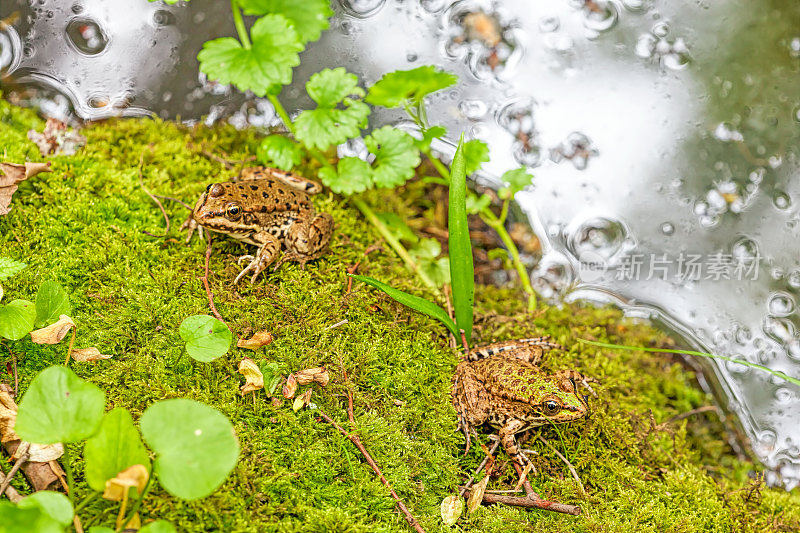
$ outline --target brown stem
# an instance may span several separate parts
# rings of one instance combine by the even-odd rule
[[[483,469],[489,460],[493,455],[499,446],[501,440],[497,439],[492,446],[480,464],[475,471],[470,477],[464,487],[461,488],[460,496],[463,496],[466,491],[469,490],[474,479]]]
[[[523,487],[525,490],[527,497],[536,500],[541,500],[541,497],[534,491],[521,466],[515,462],[513,464],[516,471],[521,480],[523,478]]]
[[[18,493],[14,487],[8,485],[4,492],[11,502],[15,503],[19,502],[23,497]],[[5,484],[6,478],[1,472],[0,474],[0,482],[4,482],[2,483]],[[4,494],[0,491],[0,495]]]
[[[718,408],[715,406],[703,406],[674,416],[667,420],[664,424],[667,424],[698,414],[711,411],[718,412]]]
[[[533,508],[568,514],[577,516],[581,514],[581,507],[549,501],[541,499],[534,499],[527,497],[518,497],[489,493],[484,493],[483,499],[483,503],[496,503],[527,508]],[[465,495],[469,497],[470,491],[468,488]]]
[[[14,476],[24,463],[28,460],[30,456],[26,450],[16,461],[0,485],[0,494],[3,494],[9,486],[11,481]]]
[[[541,436],[537,436],[537,438],[565,463],[570,471],[578,486],[582,495],[587,497],[587,494],[581,481],[575,469],[572,464],[568,461],[566,457],[560,453],[557,449]]]
[[[190,211],[193,211],[193,208],[182,201],[178,199],[171,197],[162,195],[152,194],[157,198],[164,199],[172,201],[177,203],[181,205]]]
[[[224,323],[225,321],[216,308],[213,299],[213,295],[210,289],[208,280],[209,272],[209,264],[212,248],[212,240],[209,235],[206,253],[205,252],[204,275],[201,279],[204,285],[211,311],[215,317]]]

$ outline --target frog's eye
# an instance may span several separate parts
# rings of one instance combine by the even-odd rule
[[[232,203],[226,207],[226,213],[229,218],[234,220],[240,217],[241,213],[241,208],[238,204]]]
[[[546,400],[540,405],[545,415],[552,416],[558,413],[562,409],[562,405],[558,402],[554,400]]]

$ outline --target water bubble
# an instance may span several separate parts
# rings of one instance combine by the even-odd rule
[[[573,282],[574,276],[574,271],[567,259],[558,253],[551,252],[542,257],[536,269],[532,274],[532,284],[535,290],[544,297],[549,299],[553,299],[563,295]]]
[[[788,277],[788,283],[791,287],[796,289],[800,289],[800,269],[796,269],[791,272]]]
[[[788,210],[792,204],[790,196],[786,193],[782,191],[776,191],[773,196],[773,203],[775,207],[781,210]]]
[[[0,72],[11,71],[15,70],[20,58],[21,40],[15,29],[9,25],[0,25]]]
[[[665,222],[661,224],[660,229],[663,234],[669,236],[673,235],[675,228],[673,224],[669,222]]]
[[[462,114],[469,120],[478,120],[485,116],[488,111],[488,107],[486,103],[481,100],[473,99],[468,99],[459,103],[458,107]]]
[[[768,337],[782,345],[790,342],[794,339],[796,332],[793,323],[788,319],[784,317],[776,317],[768,316],[764,318],[762,325],[762,330]]]
[[[414,52],[409,52],[406,54],[406,58],[407,62],[412,63],[418,60],[418,54]]]
[[[567,239],[567,246],[576,258],[581,259],[588,253],[592,256],[600,256],[606,260],[610,260],[621,251],[625,242],[629,240],[629,232],[626,226],[619,221],[604,217],[596,217],[582,222],[574,229],[569,231]]]
[[[588,6],[584,8],[584,26],[588,29],[598,32],[604,32],[611,29],[616,25],[619,15],[616,5],[610,2],[595,1],[584,5]]]
[[[662,38],[667,36],[669,32],[669,25],[666,21],[662,21],[652,25],[651,32],[654,36]]]
[[[641,13],[648,10],[650,8],[652,0],[623,0],[622,2],[624,7],[629,11],[635,13]]]
[[[785,317],[791,315],[795,309],[795,302],[793,298],[789,293],[783,291],[779,291],[770,295],[767,306],[770,315],[777,317]]]
[[[87,99],[87,103],[91,108],[96,109],[100,109],[104,108],[109,105],[109,100],[108,96],[100,94],[93,94]]]
[[[540,18],[538,25],[540,32],[545,33],[555,32],[559,29],[560,25],[560,19],[556,16],[548,16]]]
[[[79,17],[73,19],[67,24],[66,31],[69,43],[71,44],[80,52],[87,55],[95,55],[101,53],[106,47],[108,43],[108,39],[97,22],[91,19]]]
[[[635,48],[635,53],[638,57],[646,59],[652,57],[655,53],[656,44],[657,40],[651,33],[639,35]]]
[[[747,237],[742,237],[734,242],[731,248],[731,252],[734,259],[742,263],[748,263],[758,259],[759,257],[759,251],[757,243],[753,240]]]
[[[735,129],[732,125],[726,122],[720,122],[714,131],[714,136],[718,139],[725,142],[730,141],[736,141],[740,142],[744,140],[742,134]]]
[[[358,18],[367,18],[377,13],[385,4],[385,0],[339,0],[339,3],[346,12],[351,15]]]
[[[71,6],[70,10],[71,8],[72,13],[77,14],[75,15],[82,13],[84,9],[83,5],[79,3],[75,3]]]
[[[153,25],[157,27],[168,26],[174,25],[176,22],[176,18],[174,14],[166,10],[162,9],[159,9],[153,12],[152,19]]]
[[[437,13],[441,11],[445,8],[446,4],[446,0],[421,0],[420,3],[424,10],[430,13]]]

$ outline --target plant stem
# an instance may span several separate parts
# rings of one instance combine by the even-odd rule
[[[488,207],[481,211],[479,215],[484,222],[496,232],[505,246],[520,280],[524,291],[528,294],[528,310],[532,311],[536,309],[537,303],[536,295],[533,289],[527,272],[520,259],[519,251],[505,227],[503,220],[494,215]],[[504,214],[507,214],[507,210],[504,210]]]
[[[64,443],[63,448],[63,459],[64,469],[67,477],[68,495],[71,504],[74,506],[74,481],[72,469],[71,464],[71,457],[68,449],[68,445]]]
[[[144,498],[149,490],[151,483],[153,473],[151,472],[147,480],[144,488],[128,514],[123,521],[121,525],[122,528],[125,528],[130,521],[140,508],[142,504]]]
[[[241,11],[237,0],[231,0],[231,8],[233,15],[234,23],[240,40],[244,48],[248,50],[252,48],[251,42],[243,20]]]
[[[376,228],[381,235],[414,273],[419,276],[423,283],[434,291],[438,295],[441,293],[436,285],[424,272],[420,270],[419,266],[399,241],[388,229],[367,204],[359,198],[351,197],[350,200],[353,205],[359,209],[362,213]]]
[[[436,169],[439,174],[449,183],[450,179],[450,173],[446,166],[437,158],[433,155],[431,149],[429,148],[423,151],[423,152],[428,158]]]
[[[98,492],[92,492],[88,495],[75,507],[74,512],[76,514],[98,496],[101,494]]]

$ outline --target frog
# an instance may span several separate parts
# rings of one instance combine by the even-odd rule
[[[516,440],[516,435],[529,429],[546,424],[572,422],[585,418],[588,413],[588,395],[579,394],[578,384],[582,384],[592,392],[588,382],[595,381],[574,370],[560,370],[553,373],[545,372],[539,365],[545,354],[554,349],[564,348],[552,342],[548,336],[543,336],[495,343],[472,349],[456,367],[452,381],[451,397],[458,416],[458,424],[466,439],[466,454],[469,450],[470,432],[475,432],[475,427],[486,424],[497,429],[500,442],[508,456],[522,468],[530,462]]]
[[[276,268],[286,261],[296,261],[303,268],[307,262],[317,259],[327,251],[334,230],[334,221],[331,215],[326,213],[317,213],[311,201],[310,195],[320,192],[323,188],[320,184],[294,173],[274,168],[258,166],[243,169],[236,180],[208,184],[186,221],[180,228],[188,231],[186,242],[190,242],[195,229],[202,240],[202,229],[224,234],[244,243],[257,246],[259,250],[253,255],[243,255],[237,262],[249,261],[234,280],[234,286],[249,272],[251,285],[264,270],[274,263]],[[284,252],[278,261],[282,248]]]

